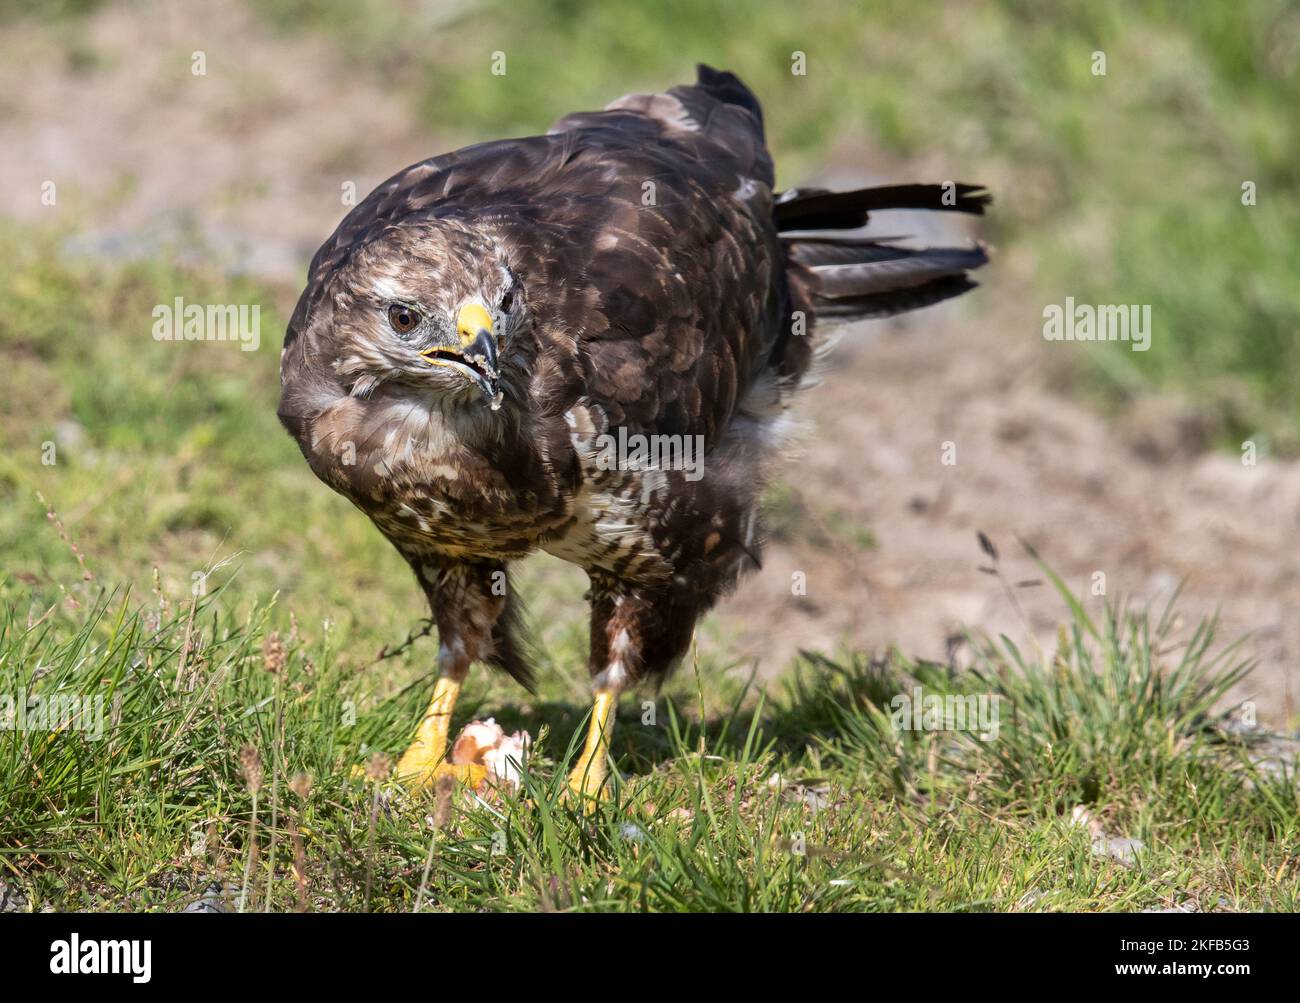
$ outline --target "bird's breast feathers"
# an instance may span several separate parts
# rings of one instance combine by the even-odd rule
[[[539,548],[586,567],[598,567],[646,578],[661,578],[670,572],[650,529],[663,502],[665,472],[650,465],[627,465],[609,454],[610,426],[600,407],[579,404],[564,413],[563,449],[545,436],[536,437],[537,453],[525,462],[505,462],[491,445],[476,449],[467,444],[467,436],[438,411],[402,403],[361,400],[347,396],[325,410],[311,422],[309,462],[320,477],[368,514],[385,535],[406,554],[437,553],[460,558],[516,558]],[[577,477],[562,480],[555,471],[574,467]],[[536,477],[516,477],[520,469],[537,468]]]

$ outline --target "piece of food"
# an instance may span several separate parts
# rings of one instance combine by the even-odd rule
[[[521,770],[531,743],[531,736],[526,730],[507,735],[492,717],[485,720],[471,722],[464,727],[453,744],[450,756],[451,763],[457,765],[476,765],[486,768],[485,783],[514,792],[520,787]]]

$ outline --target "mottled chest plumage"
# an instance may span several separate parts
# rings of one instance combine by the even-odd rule
[[[571,517],[573,491],[565,484],[568,458],[551,459],[549,449],[538,448],[544,437],[520,435],[517,430],[494,426],[504,420],[495,415],[460,423],[435,409],[409,407],[405,402],[341,398],[312,422],[307,457],[317,474],[366,513],[407,558],[433,553],[462,558],[513,558],[529,553]]]
[[[538,548],[546,537],[560,530],[568,521],[567,505],[561,498],[543,506],[532,493],[514,494],[507,500],[490,500],[486,494],[479,500],[466,499],[461,491],[453,495],[439,482],[427,482],[386,496],[379,500],[358,501],[380,530],[408,557],[432,553],[465,559],[486,558],[502,560],[522,557]]]

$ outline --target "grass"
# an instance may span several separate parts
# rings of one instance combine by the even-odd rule
[[[786,683],[759,693],[704,654],[697,674],[688,665],[661,699],[624,705],[614,743],[623,776],[613,801],[589,818],[558,798],[584,708],[553,674],[526,707],[512,690],[475,675],[457,720],[490,711],[507,726],[530,726],[538,740],[517,796],[412,798],[383,779],[352,779],[351,765],[402,747],[423,703],[426,681],[384,697],[327,630],[295,628],[273,602],[236,617],[230,588],[178,602],[105,593],[82,580],[30,622],[11,608],[0,628],[0,666],[7,688],[45,699],[55,693],[102,700],[103,734],[34,730],[0,732],[0,871],[32,901],[63,909],[178,909],[216,879],[250,910],[508,910],[647,911],[1122,910],[1192,904],[1204,909],[1296,909],[1296,777],[1253,768],[1248,748],[1220,727],[1211,706],[1245,666],[1211,650],[1212,629],[1179,652],[1167,651],[1169,619],[1110,609],[1093,618],[1079,605],[1055,649],[1029,657],[1007,640],[977,642],[975,663],[965,672],[910,660],[808,657]],[[934,696],[979,694],[999,701],[999,738],[987,742],[971,731],[896,730],[893,698],[918,686]],[[1095,825],[1144,843],[1131,867],[1093,849],[1096,834],[1070,820],[1077,805],[1087,805]]]

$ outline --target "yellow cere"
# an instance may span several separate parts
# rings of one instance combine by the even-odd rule
[[[492,332],[493,327],[492,318],[488,312],[482,305],[475,303],[467,303],[459,309],[457,321],[457,329],[462,345],[467,346],[472,343],[481,331]]]

